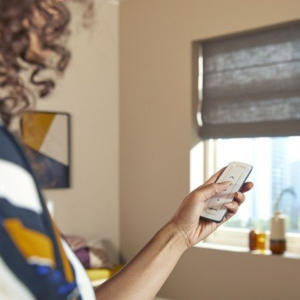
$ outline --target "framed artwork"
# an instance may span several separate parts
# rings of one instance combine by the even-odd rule
[[[70,187],[70,113],[31,111],[25,113],[21,120],[21,126],[22,138],[24,145],[25,151],[41,188],[46,189],[66,188]]]

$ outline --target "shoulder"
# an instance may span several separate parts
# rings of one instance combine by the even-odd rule
[[[42,213],[42,206],[40,202],[40,197],[39,192],[29,166],[22,149],[13,136],[4,128],[0,125],[0,198],[4,198],[11,202],[15,206],[32,210],[37,213]]]

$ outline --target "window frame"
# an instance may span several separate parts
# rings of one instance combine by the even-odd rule
[[[248,239],[249,229],[234,227],[227,227],[221,226],[220,228],[203,241],[203,242],[207,244],[227,246],[228,248],[236,247],[240,249],[248,249]],[[217,171],[216,167],[217,149],[217,139],[209,139],[207,140],[200,141],[203,151],[203,176],[204,182],[213,174]],[[300,233],[296,233],[286,232],[287,248],[287,252],[291,253],[300,254]],[[267,249],[269,249],[269,240],[270,232],[268,231],[266,232],[267,238]],[[191,171],[191,177],[194,175]],[[191,166],[193,163],[191,158],[191,160]]]

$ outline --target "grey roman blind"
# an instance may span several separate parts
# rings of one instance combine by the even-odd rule
[[[202,126],[200,128],[200,134],[203,138],[220,137],[279,136],[300,135],[300,22],[295,22],[272,28],[249,32],[243,34],[204,41],[201,44],[203,56],[203,97],[201,107]]]

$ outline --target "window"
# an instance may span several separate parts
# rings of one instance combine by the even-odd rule
[[[300,233],[300,22],[293,22],[275,27],[224,37],[206,40],[197,43],[199,53],[198,62],[198,80],[199,108],[197,117],[199,126],[200,143],[191,150],[191,188],[195,188],[200,182],[216,171],[232,161],[241,161],[249,163],[255,167],[249,179],[255,182],[255,188],[247,196],[247,201],[238,214],[226,224],[227,231],[233,228],[244,232],[253,227],[268,231],[270,219],[274,211],[280,209],[287,217],[287,231],[296,234]],[[199,166],[204,166],[204,172],[199,174]]]
[[[248,247],[248,233],[250,229],[255,228],[260,230],[269,231],[270,218],[273,212],[277,208],[285,214],[286,220],[287,240],[288,252],[298,254],[300,250],[300,154],[300,136],[294,137],[281,137],[217,139],[211,139],[197,144],[191,151],[191,190],[193,190],[212,174],[232,161],[242,161],[252,164],[254,167],[249,179],[255,183],[255,188],[246,194],[246,200],[237,214],[206,240],[210,243],[224,245],[234,251],[240,251]],[[234,246],[237,248],[232,248],[228,246]],[[204,170],[201,166],[205,166]]]
[[[255,182],[255,188],[247,194],[247,200],[240,210],[238,215],[231,219],[225,226],[232,228],[244,228],[249,229],[254,227],[264,230],[268,230],[271,216],[275,210],[280,210],[287,216],[287,231],[296,233],[300,233],[300,140],[300,136],[293,137],[280,137],[217,139],[212,139],[206,142],[206,147],[204,148],[201,143],[194,148],[191,153],[191,190],[197,187],[202,179],[210,175],[233,161],[240,161],[248,163],[255,167],[248,180]],[[206,176],[199,174],[199,166],[203,165],[203,161],[204,151],[206,158]]]
[[[247,162],[254,166],[253,171],[249,179],[255,182],[255,189],[249,192],[246,203],[242,206],[238,215],[225,225],[225,226],[244,228],[259,228],[265,230],[269,230],[269,221],[275,210],[280,210],[287,216],[287,230],[290,232],[300,232],[300,187],[299,183],[300,167],[300,137],[277,137],[275,138],[251,138],[229,139],[219,139],[215,140],[215,153],[209,155],[216,155],[215,169],[219,169],[230,162],[235,160]]]

